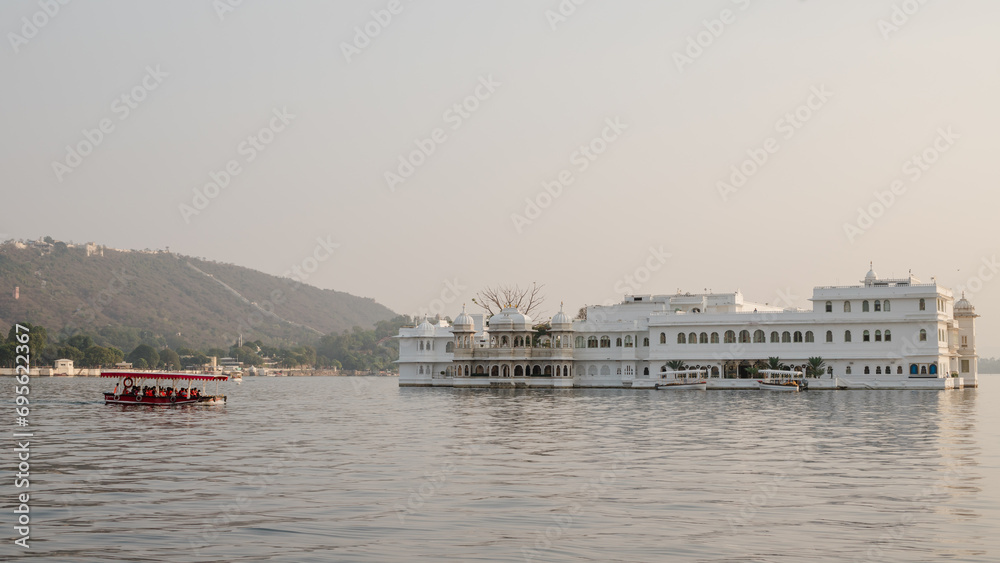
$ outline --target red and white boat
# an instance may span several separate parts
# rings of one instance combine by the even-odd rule
[[[673,371],[668,370],[660,372],[660,381],[656,385],[656,389],[669,390],[707,390],[707,370],[703,369],[689,369]]]
[[[120,404],[164,406],[190,404],[209,405],[226,404],[226,395],[218,395],[218,382],[228,380],[226,375],[210,374],[187,374],[163,372],[116,371],[102,371],[101,378],[113,378],[118,380],[113,391],[104,393],[105,404]],[[216,382],[215,395],[207,395],[204,388],[211,380]],[[196,385],[199,381],[202,386],[201,390]]]

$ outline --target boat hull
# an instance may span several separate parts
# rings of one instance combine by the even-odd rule
[[[166,397],[160,397],[125,395],[116,395],[112,393],[105,392],[104,395],[105,404],[137,405],[160,406],[166,406],[192,404],[206,404],[210,405],[226,403],[226,396],[204,396],[192,398]]]
[[[697,381],[695,382],[682,382],[658,384],[656,388],[662,390],[707,390],[707,381]]]
[[[768,391],[789,392],[797,392],[800,390],[797,384],[770,383],[761,381],[759,382],[759,389]]]

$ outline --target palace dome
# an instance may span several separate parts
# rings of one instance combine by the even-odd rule
[[[551,319],[551,330],[558,331],[572,330],[572,320],[563,312],[563,306],[561,303],[559,312]]]
[[[971,302],[966,299],[964,292],[962,296],[959,300],[955,302],[954,307],[955,313],[974,313],[975,311],[974,307]]]
[[[460,315],[453,321],[453,328],[465,331],[474,331],[474,322],[471,316],[467,314],[465,306],[463,303],[463,309]]]
[[[434,331],[433,325],[425,317],[422,323],[416,327],[421,336],[433,335]]]
[[[491,317],[489,323],[491,332],[496,331],[528,331],[532,330],[532,319],[526,315],[522,314],[514,306],[507,306],[498,313]]]

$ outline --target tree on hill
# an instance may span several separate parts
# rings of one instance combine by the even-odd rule
[[[47,333],[44,327],[25,322],[21,322],[20,326],[28,330],[29,339],[28,344],[30,348],[30,355],[36,358],[41,358],[47,346]],[[8,333],[7,342],[16,345],[21,343],[17,339],[18,334],[25,334],[25,332],[16,330],[18,325],[12,325]],[[33,359],[32,364],[36,364]]]
[[[165,348],[159,352],[160,360],[166,368],[175,370],[183,368],[179,355],[174,351],[168,348]]]
[[[64,345],[57,348],[55,354],[58,359],[67,359],[72,360],[75,364],[79,365],[81,361],[84,357],[84,353],[79,349],[73,346],[68,345]]]
[[[108,348],[100,346],[92,346],[84,352],[82,360],[82,366],[87,367],[96,368],[113,366],[117,363],[121,361],[120,351],[116,349]]]
[[[160,358],[158,352],[153,347],[146,344],[139,344],[128,356],[129,362],[133,363],[133,366],[138,368],[138,364],[139,360],[142,360],[146,367],[154,369],[160,365]]]
[[[65,343],[67,345],[75,348],[81,351],[85,351],[95,344],[93,340],[90,336],[82,334],[77,334],[67,339]]]

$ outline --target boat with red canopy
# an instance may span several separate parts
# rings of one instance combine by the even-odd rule
[[[218,382],[228,380],[227,375],[207,374],[188,374],[165,372],[116,371],[101,371],[101,378],[112,378],[118,380],[113,391],[104,393],[105,404],[132,404],[162,406],[189,404],[205,404],[210,405],[226,403],[226,395],[218,395]],[[215,395],[207,395],[204,388],[211,380],[216,382]],[[202,390],[195,386],[200,383]]]

